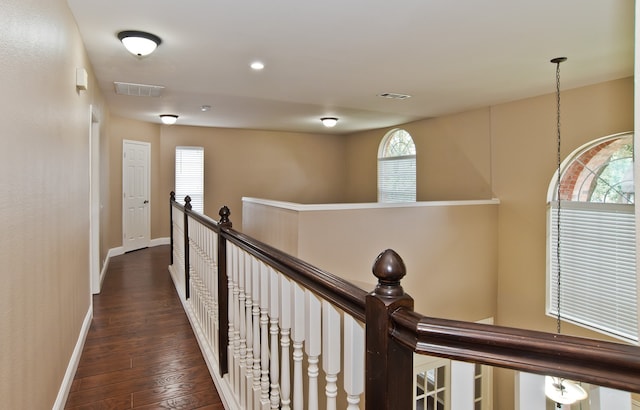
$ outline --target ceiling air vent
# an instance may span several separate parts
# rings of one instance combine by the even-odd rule
[[[377,95],[380,97],[392,99],[399,99],[401,100],[406,99],[411,97],[410,95],[395,93],[391,93],[388,92],[379,94]]]
[[[162,90],[166,87],[154,85],[149,85],[129,83],[119,82],[114,82],[116,94],[132,96],[147,97],[160,97]]]

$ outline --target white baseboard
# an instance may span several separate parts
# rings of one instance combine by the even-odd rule
[[[108,267],[110,259],[109,253],[108,253],[105,258],[102,269],[100,273],[99,282],[99,288],[101,291],[103,283]]]
[[[86,338],[89,331],[93,314],[93,305],[90,304],[82,326],[73,352],[71,357],[62,383],[57,397],[52,409],[55,410],[60,410],[64,409],[72,384],[81,356]]]
[[[164,238],[160,238],[152,239],[150,242],[150,247],[153,247],[163,245],[169,245],[170,243],[170,238],[168,237],[162,237]]]
[[[125,254],[124,253],[124,248],[121,246],[119,247],[109,249],[107,256],[107,259],[113,257],[121,255]]]

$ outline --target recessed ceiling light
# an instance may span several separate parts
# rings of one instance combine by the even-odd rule
[[[202,112],[206,112],[210,110],[211,108],[211,106],[209,105],[202,105],[200,108],[200,109]]]
[[[263,63],[259,61],[255,61],[251,63],[250,66],[253,70],[257,70],[258,71],[264,69],[264,63]]]

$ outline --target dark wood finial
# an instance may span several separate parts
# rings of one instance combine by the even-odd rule
[[[185,202],[185,209],[191,210],[192,208],[191,202],[191,198],[190,196],[186,196],[184,200]]]
[[[378,278],[378,284],[374,292],[379,295],[384,296],[402,296],[404,292],[400,283],[401,279],[406,275],[406,269],[402,259],[394,250],[388,249],[378,255],[373,265],[372,270],[373,274]]]
[[[230,227],[232,226],[232,222],[229,220],[230,212],[229,208],[227,206],[223,206],[219,211],[220,221],[219,219],[219,224],[222,225]]]
[[[176,192],[172,191],[170,193],[170,199],[173,201],[175,201],[175,193]]]

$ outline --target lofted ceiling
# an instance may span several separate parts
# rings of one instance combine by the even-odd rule
[[[569,58],[561,67],[563,90],[633,75],[634,47],[634,2],[629,0],[454,0],[340,0],[309,1],[293,0],[67,0],[79,27],[90,61],[111,112],[119,116],[159,123],[159,113],[179,114],[178,124],[185,125],[341,134],[389,126],[548,93],[555,92],[555,66],[548,61],[561,55]],[[159,36],[163,43],[150,55],[141,59],[127,52],[116,36],[121,30],[143,30]],[[161,97],[138,97],[115,94],[114,82],[163,86]],[[318,120],[325,115],[340,118],[335,128],[324,128]],[[379,97],[380,93],[398,93],[412,96],[402,100]],[[253,71],[248,65],[258,59],[266,65],[262,71]],[[201,111],[202,104],[212,106],[208,112]]]

